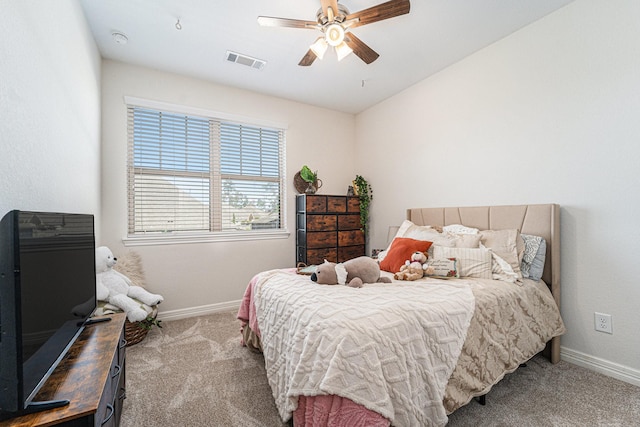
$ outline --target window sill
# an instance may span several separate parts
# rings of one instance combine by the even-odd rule
[[[128,236],[122,239],[124,246],[144,246],[167,245],[184,244],[203,243],[220,242],[243,241],[269,240],[276,239],[287,239],[290,235],[289,230],[270,231],[234,232],[202,233],[181,233],[177,234],[169,233],[163,233],[148,235],[140,235]]]

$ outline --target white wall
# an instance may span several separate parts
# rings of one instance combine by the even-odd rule
[[[71,0],[48,2],[1,0],[0,5],[0,131],[0,216],[13,209],[89,213],[96,215],[96,224],[99,228],[100,194],[100,57],[79,5]]]
[[[640,385],[640,341],[638,337],[640,290],[635,272],[640,229],[636,224],[640,210],[640,142],[640,3],[635,0],[579,0],[357,116],[357,151],[369,155],[357,163],[357,172],[369,177],[375,194],[372,210],[372,247],[385,247],[388,225],[401,223],[407,207],[537,203],[559,203],[561,207],[561,256],[562,312],[568,331],[562,340],[563,356],[623,376],[630,374]],[[613,315],[613,335],[594,332],[594,311]]]
[[[388,225],[401,222],[406,207],[557,202],[562,205],[562,312],[569,331],[563,338],[563,357],[614,373],[640,378],[640,344],[636,330],[640,320],[640,290],[633,277],[639,229],[634,226],[640,203],[637,187],[640,125],[640,4],[634,0],[579,0],[354,118],[344,114],[106,60],[102,69],[102,101],[100,105],[100,59],[79,7],[73,0],[51,2],[0,0],[0,213],[13,209],[53,210],[95,213],[99,244],[109,245],[116,253],[126,251],[120,239],[126,235],[126,116],[123,95],[138,96],[289,124],[287,148],[289,230],[294,231],[292,176],[303,163],[318,169],[324,184],[322,193],[342,193],[356,172],[366,177],[374,188],[371,247],[384,247]],[[163,311],[176,311],[237,301],[254,271],[293,265],[295,235],[286,240],[198,244],[132,248],[141,253],[150,287],[166,296]],[[613,336],[593,331],[593,311],[613,314]],[[330,138],[321,129],[331,122]],[[100,136],[101,104],[103,129]]]
[[[103,184],[102,193],[104,238],[101,243],[110,247],[116,255],[133,249],[142,256],[149,289],[164,295],[165,301],[161,307],[161,316],[174,317],[215,309],[220,305],[237,302],[242,296],[249,281],[254,274],[263,270],[295,266],[295,225],[293,176],[305,163],[317,171],[323,184],[320,194],[346,194],[347,187],[355,175],[353,166],[355,130],[355,116],[213,84],[190,78],[112,61],[104,61],[102,74],[103,138],[102,164],[103,168]],[[286,136],[287,210],[288,229],[291,233],[288,239],[241,242],[228,242],[150,246],[124,247],[121,239],[127,235],[126,161],[127,141],[125,96],[131,96],[210,110],[288,125]],[[247,79],[257,70],[238,68],[238,72],[248,72]]]

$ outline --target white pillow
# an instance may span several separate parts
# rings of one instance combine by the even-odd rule
[[[430,226],[420,226],[415,224],[409,220],[404,220],[397,232],[395,237],[402,237],[411,238],[417,240],[422,240],[431,241],[435,238],[442,235],[439,231],[434,228]]]
[[[434,259],[451,258],[456,258],[459,263],[459,277],[472,277],[484,279],[492,279],[492,258],[491,251],[485,248],[455,248],[440,246],[435,246],[434,251]]]
[[[411,238],[418,240],[433,241],[434,236],[439,235],[438,231],[429,226],[419,226],[408,220],[404,220],[394,236],[394,240],[397,237],[404,237]],[[391,246],[393,239],[392,239],[387,248],[378,254],[378,261],[381,262],[386,256]]]
[[[479,230],[480,229],[465,226],[460,224],[454,224],[452,225],[448,225],[443,227],[443,232],[445,232],[455,234],[478,234]]]
[[[464,248],[476,248],[480,247],[481,235],[477,234],[455,234],[457,235],[447,234],[447,242],[452,243],[451,247]],[[446,244],[442,246],[447,246]]]
[[[460,234],[446,233],[441,233],[435,228],[427,225],[423,226],[417,225],[409,220],[404,220],[393,238],[400,237],[411,238],[417,240],[430,241],[434,244],[428,249],[428,257],[431,258],[434,256],[433,249],[435,245],[449,247],[472,248],[478,248],[480,242],[481,236],[478,234],[473,235],[469,233]],[[381,262],[387,254],[392,242],[391,241],[388,248],[378,254],[378,261]],[[465,227],[465,229],[472,230],[478,230]]]
[[[518,276],[513,270],[510,264],[502,258],[492,251],[492,278],[495,280],[500,280],[505,281],[511,283],[522,284]]]
[[[520,266],[520,257],[518,239],[523,249],[524,248],[524,244],[517,229],[509,229],[507,230],[484,230],[480,232],[482,245],[491,250],[510,265],[514,273],[517,275],[518,279],[522,278]]]
[[[446,246],[454,246],[454,243],[447,240],[447,237],[430,226],[420,226],[415,224],[409,220],[404,220],[393,239],[400,237],[411,238],[416,240],[429,241],[433,242],[435,244],[442,244]],[[394,240],[392,240],[386,250],[379,253],[378,256],[378,261],[381,262],[386,256]],[[429,257],[433,257],[433,245],[428,252]]]

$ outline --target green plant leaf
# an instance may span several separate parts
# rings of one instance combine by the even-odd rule
[[[317,178],[317,174],[311,171],[311,169],[306,165],[304,165],[300,171],[300,175],[303,180],[310,183],[314,183],[315,182]]]
[[[154,325],[158,327],[158,328],[162,328],[161,323],[162,321],[152,316],[148,316],[147,318],[139,322],[138,321],[139,326],[143,328],[143,329],[150,330]]]
[[[357,191],[360,203],[360,218],[362,229],[366,236],[368,232],[369,208],[372,198],[373,200],[373,193],[372,189],[370,185],[365,178],[359,175],[356,175],[356,179],[354,181]]]

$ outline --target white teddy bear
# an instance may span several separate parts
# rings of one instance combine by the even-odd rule
[[[101,301],[105,301],[119,308],[125,312],[129,321],[134,322],[142,321],[147,318],[148,313],[134,298],[146,305],[153,306],[161,303],[164,299],[161,295],[153,294],[141,287],[133,285],[129,278],[111,268],[118,262],[108,247],[102,246],[96,249],[96,298]]]

